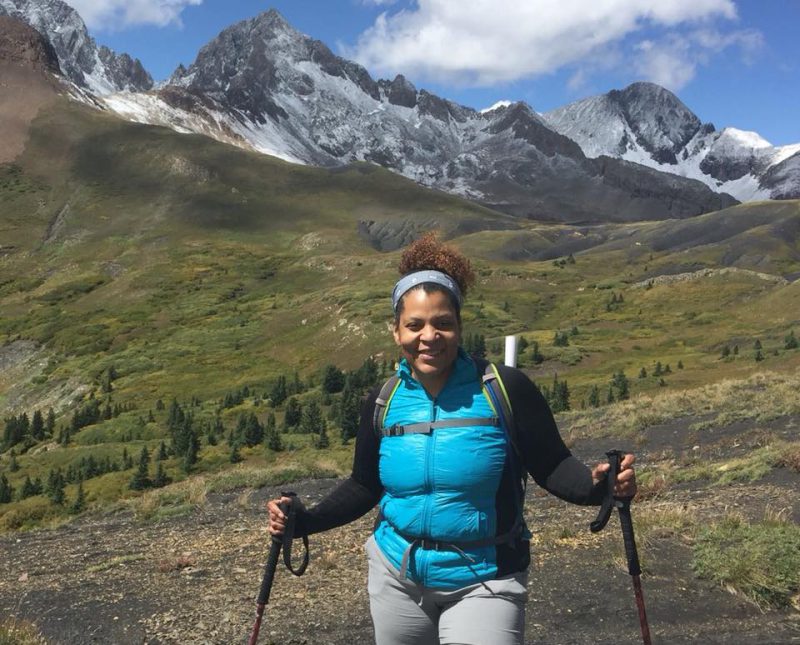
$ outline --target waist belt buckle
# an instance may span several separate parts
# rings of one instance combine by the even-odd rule
[[[438,551],[443,550],[444,546],[440,541],[434,540],[427,538],[422,538],[420,541],[420,547],[425,550],[429,550]]]

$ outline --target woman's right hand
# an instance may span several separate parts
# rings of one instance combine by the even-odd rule
[[[280,505],[283,504],[288,508],[292,502],[292,498],[284,496],[280,498],[268,501],[267,506],[269,517],[268,529],[271,535],[275,536],[279,536],[283,535],[285,529],[287,518],[286,514],[281,510]]]

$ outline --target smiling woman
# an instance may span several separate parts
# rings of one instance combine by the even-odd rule
[[[524,497],[523,472],[530,474],[539,485],[565,500],[581,504],[599,504],[604,493],[607,462],[591,470],[574,458],[562,441],[547,403],[533,383],[520,371],[473,358],[461,348],[463,299],[474,278],[468,259],[428,234],[410,245],[403,253],[399,269],[402,276],[393,289],[394,336],[402,357],[396,373],[380,390],[371,392],[362,409],[351,476],[312,509],[296,508],[295,537],[323,531],[356,519],[379,503],[379,513],[373,534],[367,541],[370,607],[378,645],[431,645],[444,643],[514,645],[523,644],[530,536],[522,514]],[[624,456],[616,490],[619,496],[632,496],[636,491],[632,455]],[[299,503],[286,497],[268,502],[270,532],[282,535],[287,519],[279,504]]]

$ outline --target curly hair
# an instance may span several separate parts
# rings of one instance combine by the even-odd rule
[[[402,254],[398,269],[402,276],[421,270],[437,270],[447,274],[456,282],[463,295],[466,296],[467,290],[475,282],[475,275],[469,260],[458,251],[440,241],[436,233],[432,231],[425,234],[406,247]]]
[[[435,232],[429,232],[407,246],[402,254],[398,268],[401,276],[421,270],[434,270],[442,272],[448,275],[455,281],[464,298],[468,289],[475,282],[475,276],[469,260],[458,251],[446,245],[439,240]],[[450,291],[436,284],[428,283],[423,283],[414,288],[421,288],[427,293],[438,291],[445,293],[450,300],[460,325],[460,304]],[[403,304],[404,298],[401,298],[395,313],[395,324],[398,324],[403,310]]]

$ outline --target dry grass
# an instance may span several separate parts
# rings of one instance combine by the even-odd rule
[[[573,431],[589,434],[605,432],[610,428],[619,435],[634,438],[648,427],[684,417],[714,415],[695,430],[701,430],[705,427],[724,426],[739,420],[754,419],[759,422],[766,422],[779,417],[800,414],[800,397],[796,396],[800,388],[800,373],[789,374],[770,372],[762,372],[740,380],[727,380],[690,390],[662,392],[652,396],[642,395],[598,409],[571,413],[566,416]]]
[[[46,645],[47,641],[42,637],[38,629],[32,623],[25,621],[21,621],[14,618],[8,618],[0,621],[0,645]]]

